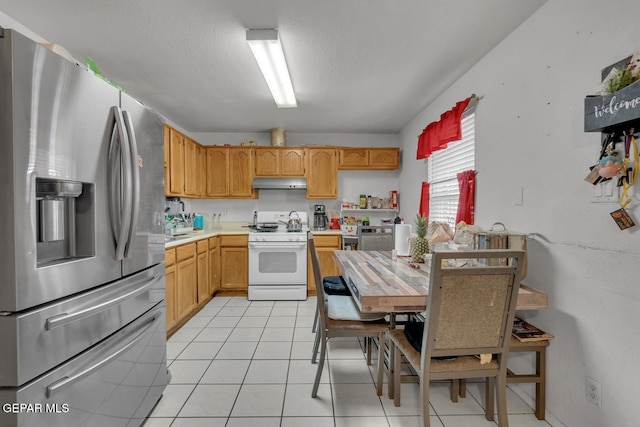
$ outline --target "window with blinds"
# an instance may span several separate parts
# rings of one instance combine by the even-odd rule
[[[430,185],[429,222],[447,222],[453,230],[458,206],[459,192],[457,174],[463,171],[475,169],[475,154],[474,113],[470,112],[461,119],[462,140],[449,143],[446,149],[434,152],[428,159],[427,179]]]

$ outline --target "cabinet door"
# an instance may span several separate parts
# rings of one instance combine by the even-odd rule
[[[229,183],[228,179],[229,171],[229,149],[222,147],[207,147],[206,150],[207,161],[206,172],[206,191],[208,197],[225,197],[229,195]]]
[[[169,330],[177,323],[176,298],[176,288],[177,280],[176,276],[175,253],[175,249],[167,249],[165,257],[166,261],[166,310],[167,330]]]
[[[337,170],[336,149],[332,148],[308,148],[307,189],[307,198],[324,198],[326,199],[337,198]]]
[[[369,148],[369,169],[389,169],[391,170],[399,168],[399,148]]]
[[[186,259],[176,264],[176,281],[177,317],[178,321],[182,319],[195,309],[197,302],[197,277],[196,260],[195,256]]]
[[[243,148],[231,148],[229,151],[229,196],[234,197],[239,197],[249,198],[257,196],[252,187],[253,175],[253,149]]]
[[[172,128],[170,129],[169,164],[169,193],[175,195],[184,195],[184,176],[185,154],[185,140],[184,135]]]
[[[210,237],[209,240],[209,284],[209,294],[214,295],[220,288],[220,254],[218,241],[218,237]]]
[[[209,255],[208,250],[198,254],[197,257],[197,280],[198,300],[198,304],[200,304],[207,300],[210,295],[209,290],[210,285],[209,274]]]
[[[197,148],[197,163],[198,165],[196,177],[196,188],[197,196],[202,198],[207,196],[206,195],[207,159],[207,152],[205,147],[198,145]]]
[[[165,196],[170,195],[170,169],[169,165],[170,159],[170,129],[166,124],[164,127],[164,182]]]
[[[318,254],[318,258],[320,265],[321,277],[340,275],[340,271],[334,259],[334,251],[341,249],[341,236],[337,235],[316,235],[314,238],[314,245]],[[316,284],[314,278],[310,255],[310,250],[308,256],[308,294],[312,295],[316,293]]]
[[[259,148],[255,150],[255,176],[279,176],[281,169],[281,158],[279,149],[275,148]]]
[[[369,164],[369,150],[366,148],[339,148],[339,169],[366,169]]]
[[[197,196],[197,173],[199,165],[197,154],[197,144],[192,140],[188,138],[185,138],[185,156],[184,179],[184,191],[186,195],[193,196]]]
[[[281,176],[304,176],[304,149],[298,148],[280,148],[281,160]]]
[[[221,262],[221,281],[220,285],[222,290],[248,291],[248,248],[236,247],[226,247],[222,246],[220,250],[222,255],[220,256]]]

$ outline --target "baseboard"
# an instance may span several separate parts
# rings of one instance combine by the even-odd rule
[[[535,407],[535,401],[534,397],[528,394],[520,385],[516,384],[508,384],[507,387],[512,391],[526,403],[533,410]],[[545,410],[545,421],[553,427],[568,427],[562,423],[558,420],[547,410]]]

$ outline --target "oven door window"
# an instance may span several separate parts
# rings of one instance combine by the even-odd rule
[[[271,274],[276,273],[289,274],[296,273],[298,267],[297,259],[298,255],[294,252],[270,252],[263,252],[258,253],[258,271],[262,274]]]

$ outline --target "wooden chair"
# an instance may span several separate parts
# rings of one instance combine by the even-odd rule
[[[388,325],[384,318],[384,314],[376,314],[360,313],[351,296],[337,295],[330,295],[325,299],[323,285],[318,286],[322,281],[318,256],[312,239],[308,239],[313,272],[317,293],[317,308],[319,315],[319,321],[315,348],[320,344],[320,355],[311,397],[316,398],[327,350],[327,340],[333,337],[347,337],[378,338],[379,344],[383,342]],[[376,391],[379,397],[382,393],[383,357],[379,353],[377,367]],[[371,345],[367,349],[367,363],[371,364]],[[316,350],[311,361],[315,363]]]
[[[509,346],[518,293],[520,273],[524,252],[509,250],[485,250],[462,252],[450,251],[433,253],[426,320],[422,341],[422,351],[418,351],[409,343],[403,330],[395,329],[388,332],[392,347],[394,364],[394,405],[400,406],[401,361],[403,355],[420,377],[424,426],[429,427],[429,381],[434,380],[446,380],[466,378],[487,378],[487,390],[496,389],[499,426],[508,427],[506,403],[506,377]],[[487,405],[485,416],[489,421],[493,419],[493,405]],[[493,355],[487,363],[482,363],[480,355]]]

